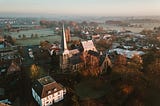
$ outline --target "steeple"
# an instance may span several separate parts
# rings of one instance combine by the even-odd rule
[[[62,35],[61,44],[61,48],[62,52],[68,51],[66,40],[66,37],[64,28],[64,24],[63,23]]]
[[[60,69],[65,70],[68,68],[69,52],[69,51],[67,47],[66,37],[64,27],[64,26],[63,24],[62,33],[61,45],[61,49],[60,62]]]

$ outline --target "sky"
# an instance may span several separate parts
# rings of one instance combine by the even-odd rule
[[[42,14],[47,15],[52,14],[65,15],[72,15],[97,16],[149,16],[153,15],[156,16],[160,16],[160,0],[0,0],[0,14]]]

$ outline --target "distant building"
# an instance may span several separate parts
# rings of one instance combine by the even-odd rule
[[[37,102],[40,106],[48,106],[52,105],[52,104],[60,101],[64,99],[64,95],[66,94],[66,90],[62,85],[58,83],[53,79],[49,76],[45,76],[47,77],[43,77],[35,81],[32,88],[32,93],[33,97]]]
[[[5,48],[0,48],[0,68],[3,67],[7,67],[12,63],[10,62],[14,61],[18,64],[20,65],[21,63],[21,57],[18,52],[17,47],[3,47]]]
[[[109,50],[109,53],[116,52],[118,54],[125,56],[130,59],[135,55],[140,55],[141,56],[145,54],[143,51],[134,51],[128,50],[117,48],[115,49]]]
[[[16,19],[14,18],[0,18],[0,25],[3,25],[8,23],[11,24],[15,24],[16,23]]]
[[[13,60],[7,70],[7,74],[10,74],[21,71],[21,70],[20,66],[15,62]]]
[[[20,71],[20,67],[18,70],[18,68],[21,64],[21,57],[16,46],[12,46],[11,44],[6,41],[5,40],[1,35],[0,37],[0,75],[1,73],[5,73],[9,74],[17,71]]]

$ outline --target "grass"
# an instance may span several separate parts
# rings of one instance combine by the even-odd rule
[[[94,99],[99,98],[103,96],[107,93],[107,84],[103,81],[99,79],[90,79],[88,80],[84,80],[77,85],[76,85],[75,89],[76,87],[76,91],[77,95],[81,98],[80,99],[84,100],[82,99],[89,99],[87,98]]]
[[[16,40],[16,45],[39,45],[41,41],[45,41],[46,40],[52,43],[52,42],[59,41],[60,43],[61,37],[62,36],[46,36],[42,37],[35,38],[25,39],[20,39]],[[72,40],[76,40],[77,38],[77,40],[81,38],[76,37],[72,37]]]
[[[46,40],[50,42],[53,42],[58,40],[59,41],[60,40],[60,36],[48,36],[44,37],[33,38],[27,39],[20,39],[16,40],[16,44],[19,45],[36,45],[40,44],[41,41],[45,41]]]

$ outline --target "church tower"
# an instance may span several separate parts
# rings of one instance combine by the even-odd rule
[[[66,37],[65,32],[64,26],[63,24],[62,32],[61,45],[60,58],[60,69],[63,71],[67,70],[68,66],[69,52],[68,48],[67,47]]]

